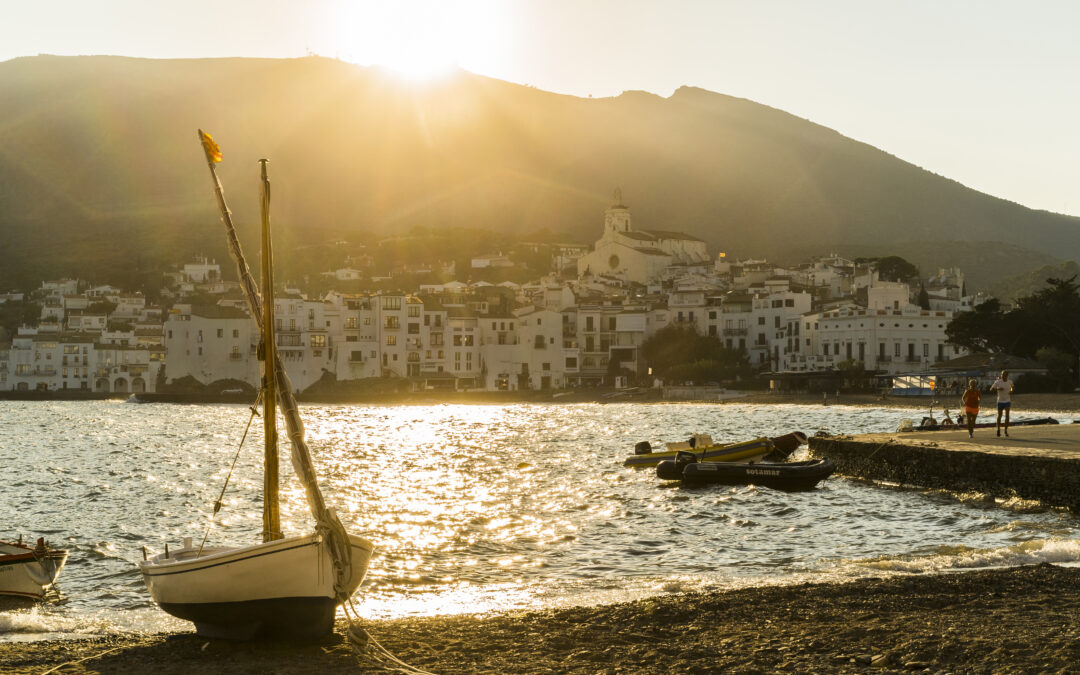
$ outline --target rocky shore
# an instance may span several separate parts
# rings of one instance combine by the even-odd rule
[[[1080,662],[1080,568],[1043,565],[952,574],[869,579],[841,584],[809,584],[665,595],[629,603],[522,613],[420,618],[373,622],[365,627],[385,648],[408,664],[435,673],[759,673],[788,672],[1075,673]],[[82,640],[0,644],[0,671],[7,673],[41,673],[64,663],[59,673],[154,673],[158,675],[198,673],[346,673],[375,671],[361,663],[343,637],[344,624],[335,634],[318,644],[236,643],[200,638],[192,633],[113,636]]]

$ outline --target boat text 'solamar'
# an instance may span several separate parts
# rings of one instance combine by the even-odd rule
[[[262,208],[262,281],[261,294],[242,253],[214,164],[221,161],[221,151],[211,137],[198,131],[209,166],[232,257],[236,263],[251,315],[261,329],[259,353],[263,366],[262,392],[264,433],[265,439],[262,542],[238,548],[209,548],[185,538],[183,548],[144,559],[139,566],[152,598],[166,612],[194,623],[199,635],[240,639],[262,636],[309,638],[323,636],[332,630],[336,607],[348,601],[365,576],[374,547],[368,540],[347,533],[333,510],[325,505],[307,446],[291,383],[278,356],[274,335],[273,264],[269,217],[270,189],[265,160],[261,160]],[[297,476],[303,484],[315,524],[313,532],[286,538],[280,531],[278,500],[278,458],[277,407],[279,403],[291,445],[291,459]]]

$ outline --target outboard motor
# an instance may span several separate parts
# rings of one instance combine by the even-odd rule
[[[652,450],[650,442],[646,440],[636,443],[634,447],[635,455],[640,455],[651,454]]]
[[[656,471],[658,479],[667,480],[682,480],[683,465],[676,464],[675,460],[662,460],[657,466]]]
[[[698,463],[698,458],[694,453],[686,451],[678,451],[674,461],[681,471],[687,464]]]
[[[682,480],[684,468],[689,464],[695,464],[699,461],[694,453],[686,451],[678,451],[674,460],[663,460],[657,466],[657,477],[663,480]]]

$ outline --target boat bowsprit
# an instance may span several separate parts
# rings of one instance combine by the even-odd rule
[[[53,549],[42,537],[37,540],[36,546],[32,547],[23,544],[21,539],[16,542],[0,541],[0,595],[20,597],[29,600],[41,600],[55,582],[67,559],[69,553],[65,550]]]
[[[700,463],[689,453],[683,452],[674,460],[666,460],[657,467],[657,477],[667,480],[681,480],[684,486],[695,486],[715,484],[728,485],[759,485],[785,491],[800,491],[813,489],[818,483],[831,475],[835,470],[835,463],[828,459],[818,459],[796,462],[764,462],[752,463],[740,462]]]

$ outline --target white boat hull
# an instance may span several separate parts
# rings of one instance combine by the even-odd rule
[[[36,550],[18,543],[0,542],[0,595],[20,597],[30,600],[40,600],[52,586],[64,565],[68,555],[67,551],[48,549]]]
[[[335,577],[330,555],[317,534],[277,540],[247,547],[227,549],[205,549],[200,557],[196,548],[185,548],[141,562],[140,569],[153,599],[168,613],[194,623],[200,636],[248,639],[257,635],[308,638],[324,635],[332,629],[336,604],[334,588]],[[350,535],[352,572],[346,591],[351,594],[363,581],[374,546],[363,538]]]

